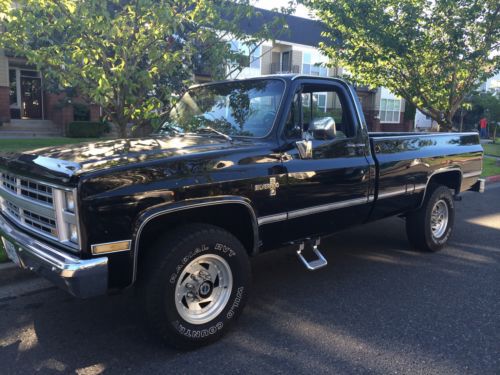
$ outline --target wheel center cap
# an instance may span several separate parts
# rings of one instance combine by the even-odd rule
[[[213,290],[213,284],[209,281],[204,281],[199,287],[198,292],[200,297],[204,298],[208,298],[211,294]]]

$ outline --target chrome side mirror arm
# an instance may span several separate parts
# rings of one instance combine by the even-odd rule
[[[311,140],[303,139],[304,140],[297,141],[295,142],[299,155],[301,159],[312,159],[313,153],[312,141]]]

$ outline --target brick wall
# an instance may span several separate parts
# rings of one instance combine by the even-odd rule
[[[3,122],[9,122],[10,120],[10,92],[9,87],[5,87],[3,86],[1,87],[0,88],[0,121]]]
[[[68,110],[63,107],[61,103],[65,96],[65,94],[56,94],[45,92],[44,94],[45,114],[45,118],[52,121],[54,123],[62,130],[64,135],[64,120],[66,120],[70,117],[68,113]],[[71,121],[73,117],[71,106]]]
[[[368,110],[363,108],[363,112],[367,124],[368,130],[372,132],[376,132],[380,131],[380,123],[378,117],[378,111],[372,110]]]
[[[99,121],[100,119],[100,107],[97,105],[91,105],[89,106],[90,112],[90,121]]]
[[[3,87],[8,87],[9,85],[9,77],[8,60],[7,58],[4,54],[3,50],[0,50],[0,86]]]

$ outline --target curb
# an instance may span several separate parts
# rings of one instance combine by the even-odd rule
[[[39,277],[35,273],[22,269],[15,264],[11,262],[5,263],[0,263],[0,286],[5,286],[3,285],[11,284],[28,279],[35,278]]]
[[[489,182],[500,182],[500,175],[496,175],[494,176],[490,176],[486,178],[486,181]]]

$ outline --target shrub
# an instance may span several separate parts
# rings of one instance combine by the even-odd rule
[[[71,138],[97,138],[101,136],[105,131],[105,126],[102,122],[79,121],[75,121],[68,124],[68,129],[67,136]]]

